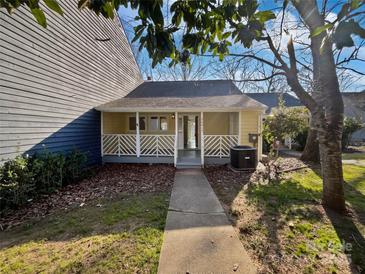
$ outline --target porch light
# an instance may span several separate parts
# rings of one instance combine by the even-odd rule
[[[171,117],[174,121],[175,118],[175,114],[172,114]]]

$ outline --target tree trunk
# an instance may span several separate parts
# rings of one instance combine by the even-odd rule
[[[341,142],[343,122],[343,102],[339,87],[335,63],[332,50],[332,44],[328,39],[324,40],[325,33],[311,38],[311,49],[313,61],[314,84],[316,96],[313,96],[317,106],[311,109],[314,128],[317,129],[319,144],[321,170],[323,182],[323,192],[322,201],[323,205],[340,212],[345,210],[345,206],[341,152]],[[324,19],[319,11],[316,0],[292,0],[293,4],[300,14],[301,17],[312,32],[319,27],[324,26]]]
[[[317,132],[313,124],[313,119],[311,119],[310,122],[310,126],[309,128],[305,146],[302,154],[300,159],[303,161],[307,161],[311,162],[318,163],[320,162],[319,145],[318,141]]]
[[[345,210],[344,190],[343,185],[343,175],[341,155],[341,138],[338,137],[337,131],[333,131],[330,129],[324,132],[322,131],[318,133],[321,163],[321,171],[323,179],[323,194],[322,201],[323,205],[333,209],[341,212]]]

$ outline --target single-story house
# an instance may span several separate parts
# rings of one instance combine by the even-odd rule
[[[95,108],[101,112],[101,152],[104,162],[164,163],[173,163],[177,166],[186,166],[225,163],[229,162],[230,147],[237,145],[246,145],[258,147],[258,158],[261,158],[262,144],[261,132],[262,128],[262,118],[267,107],[242,93],[231,80],[206,80],[204,81],[168,81],[160,82],[146,81],[122,98],[101,105]]]
[[[112,20],[99,16],[88,10],[78,11],[77,1],[58,1],[64,12],[63,18],[46,8],[48,28],[41,27],[26,8],[21,7],[12,15],[0,10],[0,21],[3,34],[0,44],[0,84],[0,163],[22,154],[32,154],[44,151],[67,153],[75,149],[86,153],[91,164],[111,162],[173,163],[177,165],[201,165],[207,163],[225,163],[229,161],[229,148],[238,144],[256,146],[261,158],[261,122],[266,106],[241,93],[232,81],[220,81],[144,82],[140,71],[122,26],[117,16]]]

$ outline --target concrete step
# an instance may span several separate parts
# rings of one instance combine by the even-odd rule
[[[195,168],[199,169],[201,168],[201,164],[199,163],[188,163],[184,162],[186,163],[182,162],[184,163],[179,162],[181,163],[178,162],[176,166],[177,169],[188,169]]]

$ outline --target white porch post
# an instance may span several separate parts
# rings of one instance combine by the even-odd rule
[[[140,157],[140,129],[139,120],[140,122],[139,117],[139,112],[136,112],[136,153],[137,157]]]
[[[236,145],[241,145],[242,131],[242,124],[241,117],[241,113],[239,110],[238,115],[238,144]]]
[[[201,139],[200,137],[201,141],[201,165],[204,166],[204,119],[203,112],[201,112],[200,119],[200,123]]]
[[[258,134],[258,142],[257,146],[258,154],[258,160],[261,160],[262,158],[262,152],[263,148],[262,143],[262,125],[263,115],[261,114],[259,114],[258,123],[258,130],[259,128],[258,132],[259,136]]]
[[[291,151],[292,147],[292,139],[289,135],[288,140],[288,147]]]
[[[177,163],[178,153],[178,112],[175,112],[175,132],[174,149],[174,165],[176,168]]]
[[[103,112],[100,113],[101,117],[100,120],[101,118],[101,155],[103,158],[103,134],[104,136],[103,129]]]

